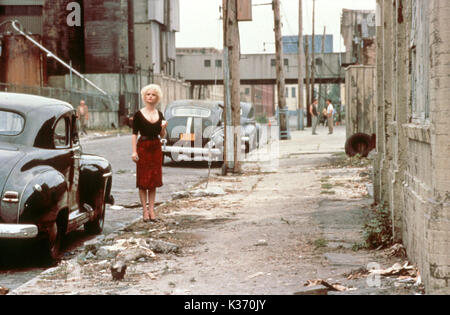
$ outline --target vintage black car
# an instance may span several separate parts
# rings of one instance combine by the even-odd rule
[[[44,254],[53,262],[59,257],[62,238],[68,233],[84,225],[86,231],[96,234],[102,232],[105,216],[105,203],[114,203],[111,195],[112,171],[110,163],[103,157],[83,153],[79,140],[77,127],[76,112],[71,105],[62,101],[32,95],[0,92],[0,235],[0,239],[32,239],[41,240],[40,244],[44,244]]]
[[[171,103],[167,106],[164,115],[168,123],[166,139],[163,139],[163,151],[165,155],[170,157],[176,161],[184,160],[185,161],[223,161],[223,157],[224,137],[223,102],[219,101],[191,100],[179,100]],[[258,147],[259,137],[258,139],[259,129],[255,121],[253,107],[251,103],[241,103],[241,142],[243,151],[247,153]]]

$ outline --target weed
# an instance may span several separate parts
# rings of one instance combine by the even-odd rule
[[[328,241],[324,239],[317,239],[313,242],[313,246],[314,245],[316,249],[320,248],[328,246],[327,245]]]
[[[379,205],[372,208],[370,212],[366,222],[363,228],[363,237],[367,248],[384,248],[392,244],[393,237],[392,234],[392,223],[389,208],[382,205]]]
[[[331,190],[329,189],[333,188],[333,185],[329,183],[323,183],[321,186],[322,189]]]

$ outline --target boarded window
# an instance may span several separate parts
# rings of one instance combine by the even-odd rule
[[[430,109],[429,105],[430,101],[429,88],[430,75],[429,40],[429,3],[426,1],[414,1],[412,4],[412,17],[410,46],[411,76],[411,104],[412,120],[421,123],[430,118]]]

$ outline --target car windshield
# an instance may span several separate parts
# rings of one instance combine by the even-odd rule
[[[24,118],[20,115],[16,113],[5,111],[1,111],[0,109],[0,135],[16,135],[21,133],[23,129],[24,125]]]

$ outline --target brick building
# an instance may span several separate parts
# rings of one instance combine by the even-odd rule
[[[426,288],[426,292],[430,294],[438,293],[445,294],[450,293],[450,162],[450,108],[448,102],[450,95],[450,35],[447,24],[450,14],[450,2],[446,0],[418,1],[413,0],[377,0],[377,127],[377,156],[374,167],[376,171],[374,184],[375,200],[388,206],[392,213],[394,239],[402,241],[406,248],[409,259],[418,266]]]

